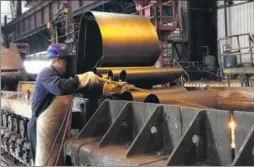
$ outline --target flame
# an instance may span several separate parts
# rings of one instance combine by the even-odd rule
[[[229,125],[231,132],[231,148],[235,148],[236,147],[235,142],[235,135],[236,123],[231,115]]]

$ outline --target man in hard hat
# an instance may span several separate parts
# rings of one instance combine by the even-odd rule
[[[35,160],[36,146],[36,120],[40,115],[50,104],[54,100],[55,96],[68,95],[79,91],[80,88],[84,88],[86,87],[93,86],[93,90],[100,90],[97,92],[101,92],[101,94],[105,95],[121,93],[121,86],[112,84],[99,83],[99,77],[92,72],[87,72],[76,76],[72,78],[65,77],[65,74],[68,73],[68,63],[70,63],[72,56],[69,55],[67,45],[63,44],[53,44],[49,46],[47,51],[48,57],[51,61],[51,66],[43,69],[41,71],[37,76],[35,84],[35,88],[32,99],[32,116],[28,124],[28,135],[31,145],[31,149],[33,160]]]

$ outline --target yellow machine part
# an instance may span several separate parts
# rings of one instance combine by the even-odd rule
[[[25,92],[30,91],[28,92],[33,93],[35,85],[35,82],[24,81],[20,81],[18,84],[18,86],[17,91],[20,92]]]

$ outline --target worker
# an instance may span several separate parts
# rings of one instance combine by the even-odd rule
[[[28,124],[28,137],[30,141],[32,157],[35,163],[36,147],[36,122],[41,113],[47,108],[57,95],[58,96],[72,94],[79,91],[81,88],[85,88],[93,85],[93,90],[100,90],[101,94],[106,95],[117,93],[121,93],[121,85],[115,84],[105,84],[107,83],[99,84],[99,77],[92,72],[87,72],[76,76],[71,78],[67,78],[65,74],[69,72],[68,65],[72,57],[68,53],[68,47],[64,44],[59,43],[50,45],[47,51],[48,57],[51,61],[51,67],[46,67],[40,71],[40,72],[37,76],[35,84],[35,89],[32,98],[32,116]]]

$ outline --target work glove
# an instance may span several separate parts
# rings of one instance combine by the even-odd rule
[[[92,72],[88,72],[81,74],[77,75],[78,79],[79,79],[80,87],[84,87],[94,85],[94,84],[98,84],[100,82],[99,80],[99,76],[98,76]]]
[[[114,94],[121,94],[126,91],[128,91],[134,88],[136,86],[129,84],[128,84],[124,82],[118,82],[118,84],[112,83],[105,83],[103,86],[103,94],[104,96],[108,96]]]

